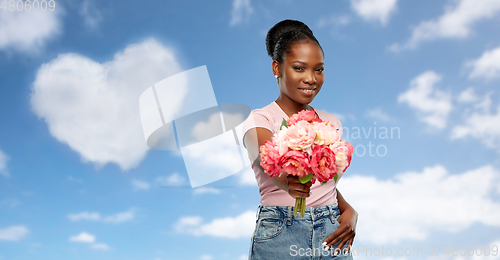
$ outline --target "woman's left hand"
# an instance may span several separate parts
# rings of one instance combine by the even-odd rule
[[[338,219],[340,226],[331,234],[323,241],[327,243],[326,245],[329,248],[338,242],[341,241],[337,248],[341,250],[348,240],[347,250],[350,251],[356,232],[356,227],[358,216],[357,212],[352,208],[348,208],[342,213]]]

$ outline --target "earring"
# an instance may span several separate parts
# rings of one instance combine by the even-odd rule
[[[278,76],[279,75],[274,75],[277,80]]]

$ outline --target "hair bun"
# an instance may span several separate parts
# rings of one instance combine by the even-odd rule
[[[274,50],[277,43],[280,38],[286,33],[292,31],[301,31],[313,35],[313,33],[307,25],[300,21],[287,19],[277,23],[268,31],[266,38],[266,45],[267,51],[269,56],[273,57]]]
[[[302,22],[295,20],[288,19],[279,22],[272,27],[268,32],[266,38],[266,48],[269,56],[274,60],[276,60],[280,63],[282,63],[285,55],[288,50],[288,46],[294,42],[300,40],[305,39],[309,39],[314,42],[322,49],[319,43],[310,28]]]

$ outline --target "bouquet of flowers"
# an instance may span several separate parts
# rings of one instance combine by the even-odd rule
[[[266,140],[264,145],[259,147],[261,160],[260,164],[269,177],[280,176],[283,172],[289,175],[298,176],[300,181],[304,184],[311,180],[313,184],[317,181],[321,181],[321,185],[332,179],[336,182],[338,179],[338,172],[344,172],[350,165],[353,152],[353,146],[347,142],[342,141],[336,128],[328,122],[315,117],[315,111],[302,110],[287,120],[283,119],[280,131],[273,136],[272,142]],[[305,211],[305,198],[296,198],[294,213],[294,217],[299,209],[303,218]]]

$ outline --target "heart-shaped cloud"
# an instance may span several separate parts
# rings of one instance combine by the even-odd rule
[[[83,161],[96,163],[99,168],[108,163],[115,163],[123,170],[127,170],[138,165],[149,149],[145,142],[139,114],[139,106],[138,101],[141,93],[156,82],[182,71],[173,51],[161,45],[154,39],[150,38],[136,44],[129,45],[122,51],[115,54],[113,60],[102,63],[97,62],[76,53],[61,54],[39,68],[32,88],[31,99],[32,109],[37,116],[46,122],[50,132],[56,139],[67,144],[74,150],[80,154]]]

